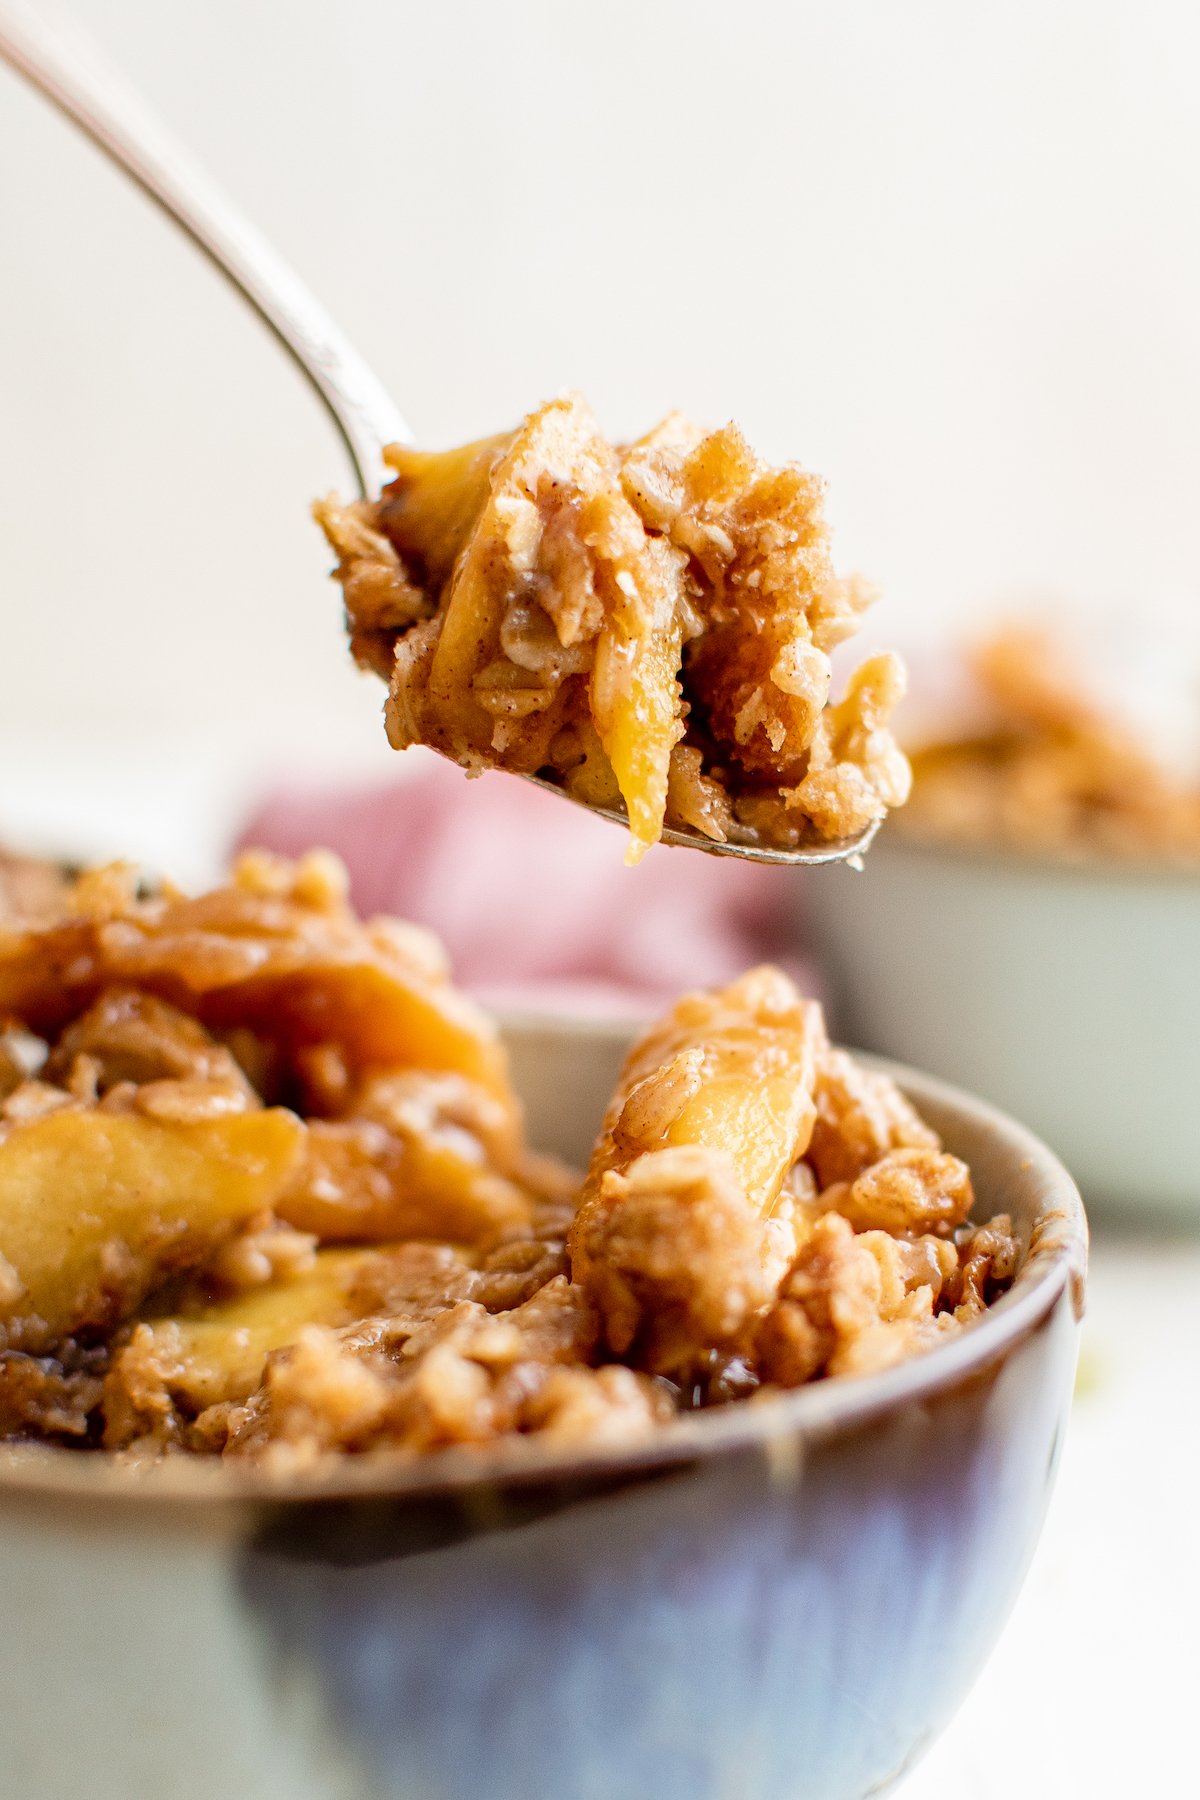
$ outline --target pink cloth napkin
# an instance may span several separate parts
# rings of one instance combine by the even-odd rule
[[[315,844],[337,851],[349,868],[354,902],[362,914],[391,913],[433,928],[450,952],[457,980],[490,1005],[637,1015],[662,1007],[688,988],[722,983],[764,958],[784,963],[808,994],[818,994],[813,971],[793,950],[787,908],[793,873],[659,845],[635,869],[624,866],[624,836],[615,826],[513,777],[495,773],[473,780],[437,757],[409,751],[405,774],[385,784],[346,789],[277,791],[266,800],[241,834],[241,841],[294,855]]]

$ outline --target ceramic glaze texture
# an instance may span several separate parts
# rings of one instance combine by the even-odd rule
[[[169,1483],[108,1478],[98,1459],[54,1456],[0,1470],[0,1592],[9,1618],[0,1639],[0,1766],[21,1800],[56,1800],[77,1789],[93,1800],[213,1800],[555,1800],[855,1800],[887,1792],[952,1712],[991,1646],[1033,1549],[1061,1439],[1075,1355],[1084,1227],[1068,1177],[1023,1132],[950,1092],[912,1078],[908,1087],[954,1147],[974,1161],[983,1206],[1009,1206],[1040,1248],[1013,1294],[961,1340],[884,1376],[816,1386],[771,1403],[693,1419],[638,1460],[535,1458],[499,1479],[480,1480],[458,1463],[386,1480],[367,1470],[299,1498],[223,1489],[221,1468],[201,1494],[177,1465]],[[580,1120],[593,1120],[621,1046],[613,1033],[528,1027],[513,1036],[535,1135],[579,1151]]]
[[[422,1800],[659,1796],[666,1800],[824,1800],[883,1792],[950,1714],[980,1666],[1018,1582],[1039,1524],[1057,1444],[1064,1383],[1054,1361],[1073,1358],[1070,1327],[1041,1334],[972,1386],[806,1452],[799,1439],[662,1474],[614,1491],[538,1489],[517,1499],[490,1496],[492,1518],[480,1521],[478,1501],[431,1514],[423,1507],[309,1518],[281,1515],[242,1557],[239,1582],[281,1669],[303,1661],[328,1700],[328,1728],[361,1753],[370,1793]]]
[[[1061,865],[900,843],[884,834],[871,852],[869,880],[836,871],[826,879],[793,884],[799,930],[834,972],[829,1022],[840,1038],[961,1082],[1028,1123],[1064,1157],[1092,1210],[1200,1218],[1200,875]]]

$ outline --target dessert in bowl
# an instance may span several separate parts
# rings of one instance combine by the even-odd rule
[[[235,1768],[243,1791],[300,1795],[665,1793],[850,1796],[883,1791],[954,1707],[995,1635],[1035,1540],[1069,1399],[1083,1271],[1083,1218],[1068,1176],[1019,1126],[927,1078],[857,1063],[827,1045],[818,1013],[774,970],[684,1001],[630,1049],[628,1031],[570,1021],[511,1021],[503,1039],[452,989],[429,941],[392,923],[358,926],[321,858],[291,868],[257,857],[215,895],[142,894],[121,874],[87,875],[51,917],[7,931],[4,960],[9,1064],[1,1164],[22,1158],[6,1255],[5,1447],[0,1482],[8,1592],[36,1587],[38,1609],[0,1657],[10,1759],[28,1796],[59,1794],[88,1767],[92,1792],[206,1795]],[[91,1154],[53,1162],[52,1132],[91,1138]],[[51,1721],[51,1693],[67,1684],[80,1730]],[[89,1208],[55,1204],[66,1167]],[[545,1151],[589,1165],[581,1187]]]

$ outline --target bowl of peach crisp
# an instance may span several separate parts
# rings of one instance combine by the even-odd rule
[[[1037,1537],[1070,1398],[1087,1234],[1073,1183],[1049,1151],[1003,1114],[926,1075],[847,1054],[829,1042],[821,1013],[779,969],[758,967],[718,991],[690,993],[642,1031],[570,1018],[491,1019],[454,987],[438,942],[416,926],[355,916],[335,860],[250,853],[223,886],[195,897],[122,865],[75,873],[0,864],[0,1576],[11,1607],[0,1658],[9,1778],[27,1800],[85,1789],[94,1796],[468,1797],[665,1796],[835,1800],[885,1792],[951,1715],[997,1635]]]
[[[836,870],[803,887],[803,929],[816,940],[832,973],[831,1022],[847,1040],[953,1077],[1029,1122],[1067,1160],[1091,1208],[1176,1223],[1200,1218],[1200,1120],[1195,1020],[1200,1016],[1200,665],[1163,638],[1141,661],[1128,643],[1111,670],[1098,645],[1065,626],[1016,620],[969,647],[955,728],[909,738],[914,777],[911,799],[872,851],[869,880],[844,880]]]

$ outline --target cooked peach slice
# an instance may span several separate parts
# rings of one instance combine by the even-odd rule
[[[490,1020],[452,986],[445,957],[428,932],[393,921],[358,922],[347,902],[344,871],[330,856],[314,853],[294,865],[256,852],[240,858],[231,884],[193,899],[171,891],[139,899],[132,873],[116,867],[88,875],[67,895],[65,918],[45,928],[0,929],[0,1016],[18,1016],[35,1031],[53,1033],[109,986],[134,985],[194,1014],[210,1030],[250,1029],[291,1055],[312,1045],[333,1045],[355,1075],[377,1068],[416,1067],[454,1071],[482,1084],[514,1109],[504,1049]]]
[[[397,477],[385,490],[379,516],[389,539],[407,546],[406,554],[428,588],[436,590],[445,584],[487,501],[494,467],[511,445],[516,433],[502,433],[444,452],[425,452],[398,445],[389,447],[384,458]]]
[[[570,728],[591,725],[609,761],[631,821],[633,861],[661,833],[671,749],[684,731],[677,677],[682,649],[683,551],[648,532],[621,487],[619,459],[577,396],[562,396],[532,413],[515,434],[435,456],[400,450],[389,455],[398,475],[380,503],[379,521],[408,566],[421,570],[440,607],[439,618],[397,659],[388,716],[394,746],[423,740],[472,768],[494,761],[527,774],[562,762]]]
[[[389,1313],[419,1317],[468,1295],[477,1280],[468,1264],[453,1250],[442,1244],[412,1244],[403,1246],[319,1250],[309,1267],[241,1293],[215,1299],[178,1314],[146,1320],[145,1327],[161,1339],[168,1332],[179,1370],[172,1389],[198,1409],[218,1401],[243,1399],[258,1386],[267,1355],[295,1340],[307,1325],[341,1326],[386,1308]]]
[[[590,688],[591,708],[596,730],[610,762],[628,814],[631,839],[626,860],[634,864],[661,835],[667,799],[671,752],[684,733],[681,691],[678,680],[683,645],[682,558],[663,539],[647,539],[639,527],[624,568],[618,568],[614,580],[616,594],[597,641]]]
[[[144,1437],[175,1438],[204,1408],[243,1401],[259,1387],[268,1356],[293,1343],[312,1325],[335,1329],[384,1312],[398,1333],[405,1321],[414,1327],[471,1294],[479,1279],[465,1259],[446,1244],[413,1244],[383,1248],[319,1250],[310,1264],[242,1293],[184,1303],[178,1313],[150,1316],[136,1324],[116,1351],[105,1385],[105,1443],[117,1449]]]
[[[635,1046],[622,1072],[597,1143],[569,1240],[572,1275],[599,1308],[608,1348],[670,1378],[690,1383],[715,1345],[733,1350],[771,1297],[797,1249],[796,1219],[784,1179],[808,1145],[816,1114],[814,1094],[817,1056],[825,1041],[818,1008],[804,1002],[780,971],[760,967],[719,992],[687,996]]]
[[[78,1110],[68,1105],[44,1116],[8,1126],[0,1137],[0,1326],[9,1349],[42,1350],[79,1333],[109,1329],[138,1306],[149,1291],[168,1275],[200,1263],[247,1218],[271,1205],[293,1175],[303,1153],[304,1125],[281,1108],[230,1116],[191,1125],[166,1125],[141,1115]]]
[[[816,1117],[814,1094],[817,1057],[825,1042],[819,1008],[801,999],[791,982],[778,970],[764,966],[749,972],[722,990],[685,996],[634,1048],[627,1060],[591,1158],[586,1193],[597,1191],[608,1171],[623,1171],[650,1150],[694,1147],[726,1159],[741,1189],[758,1213],[770,1215],[790,1168],[806,1151]]]
[[[170,1385],[174,1393],[197,1409],[223,1400],[242,1400],[258,1386],[267,1354],[293,1341],[308,1323],[336,1326],[348,1323],[362,1311],[351,1298],[356,1278],[376,1253],[363,1250],[328,1250],[317,1253],[311,1268],[230,1297],[215,1300],[192,1314],[149,1319],[140,1330],[154,1333],[160,1352],[168,1346],[179,1368]]]
[[[509,1114],[489,1092],[456,1076],[412,1073],[378,1077],[355,1098],[351,1118],[311,1122],[305,1157],[291,1186],[277,1203],[277,1213],[295,1227],[329,1240],[433,1238],[468,1244],[530,1219],[532,1198],[516,1178],[522,1153]]]

